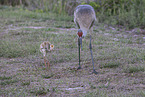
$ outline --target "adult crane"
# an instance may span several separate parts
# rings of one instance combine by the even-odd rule
[[[93,73],[97,74],[99,73],[95,71],[94,64],[92,49],[91,39],[92,40],[91,34],[93,31],[93,25],[96,20],[96,15],[93,7],[89,5],[81,5],[77,6],[74,12],[74,21],[77,26],[79,29],[78,28],[78,33],[77,33],[79,38],[78,39],[79,55],[79,65],[78,69],[81,69],[80,60],[80,44],[82,48],[82,37],[85,37],[86,36],[88,31],[89,31],[90,37],[90,42],[89,47],[91,55],[92,62],[93,66]]]

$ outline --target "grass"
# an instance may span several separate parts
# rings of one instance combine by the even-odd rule
[[[5,77],[7,76],[0,76],[0,80],[8,80],[13,78],[11,76]]]
[[[24,81],[26,82],[22,82],[21,85],[24,86],[29,86],[30,85],[30,81]]]
[[[107,96],[107,93],[105,92],[101,92],[98,90],[94,91],[96,92],[90,92],[86,95],[83,97],[91,97],[89,96],[95,97],[93,96],[100,97],[100,96],[104,97],[102,96]],[[97,95],[98,96],[96,96],[96,95]]]
[[[45,88],[41,87],[36,87],[34,88],[28,91],[31,91],[29,92],[35,95],[36,96],[40,95],[44,95],[48,93],[46,92],[49,92],[49,89],[46,90]]]
[[[36,53],[37,52],[36,49],[38,46],[38,45],[33,46],[35,45],[30,46],[32,45],[28,43],[26,44],[25,42],[24,44],[19,42],[16,40],[17,41],[13,40],[8,40],[10,41],[1,41],[1,45],[2,47],[0,51],[1,55],[0,53],[1,58],[2,56],[5,57],[12,58],[19,57],[23,57],[28,54]]]
[[[52,75],[42,75],[41,74],[42,78],[48,79],[54,76]]]
[[[13,84],[19,81],[17,80],[19,79],[14,79],[10,80],[7,80],[1,81],[0,85],[4,86],[7,85]]]
[[[144,65],[137,65],[137,66],[129,64],[129,65],[123,68],[124,70],[124,72],[133,73],[143,71],[144,73],[145,69]]]
[[[0,12],[0,28],[0,39],[1,37],[0,46],[0,96],[48,96],[52,95],[59,96],[61,95],[66,96],[93,96],[97,95],[102,96],[134,96],[134,92],[136,96],[144,96],[144,91],[142,87],[145,83],[143,78],[145,67],[144,68],[145,60],[145,54],[143,35],[139,34],[135,37],[131,34],[124,32],[126,31],[115,30],[111,30],[107,27],[101,24],[94,25],[94,30],[92,43],[93,47],[93,54],[95,65],[96,71],[100,73],[97,75],[92,74],[92,66],[90,53],[89,48],[89,35],[83,39],[83,49],[81,52],[81,63],[82,69],[77,70],[78,64],[78,48],[76,31],[75,26],[73,22],[73,17],[69,16],[59,16],[53,13],[39,13],[26,10],[18,9],[1,9]],[[46,69],[43,61],[43,57],[39,50],[39,45],[44,41],[50,41],[55,47],[54,51],[48,53],[48,59],[50,63],[50,69]],[[109,85],[105,86],[105,85],[109,78]],[[137,92],[141,90],[141,92]]]
[[[108,62],[104,64],[103,64],[99,67],[104,68],[116,68],[122,64],[119,62],[113,61],[109,61],[111,62]]]
[[[112,0],[108,1],[104,0],[100,1],[96,1],[88,0],[87,2],[83,1],[78,2],[76,1],[63,1],[55,0],[54,2],[50,0],[44,1],[37,1],[33,2],[33,0],[28,1],[22,0],[22,4],[21,4],[15,0],[11,1],[7,0],[0,2],[3,5],[10,5],[12,6],[19,5],[20,11],[25,10],[29,15],[21,13],[25,16],[24,17],[36,19],[39,19],[39,15],[40,17],[42,14],[43,19],[42,17],[41,21],[45,21],[45,19],[54,19],[55,21],[62,20],[69,21],[73,19],[67,16],[64,20],[64,15],[73,15],[73,12],[77,5],[82,4],[88,4],[92,6],[95,9],[97,17],[100,22],[107,23],[108,25],[112,25],[116,26],[116,25],[120,26],[124,26],[128,29],[129,28],[133,28],[137,27],[142,28],[144,29],[145,23],[144,13],[145,7],[144,8],[145,2],[144,0],[137,1],[139,0],[130,0],[132,1],[124,0],[115,0],[117,1]],[[56,15],[51,17],[43,16],[45,12],[47,12],[49,11],[57,13]],[[8,9],[8,6],[1,6],[0,8],[1,10],[5,10]],[[33,10],[31,11],[35,12],[40,14],[35,14],[30,12],[28,9]],[[57,25],[57,27],[64,27],[64,25],[62,23],[61,25]],[[18,7],[11,7],[11,10],[14,10]],[[68,28],[72,27],[71,25],[69,26],[67,24],[66,29],[68,26]],[[54,17],[58,17],[59,15],[59,19]],[[51,14],[48,15],[51,16]],[[27,4],[27,9],[26,7]],[[16,15],[18,14],[17,12]],[[49,8],[48,6],[49,4]],[[55,3],[56,2],[58,3]]]
[[[94,97],[101,97],[110,96],[123,97],[121,96],[125,97],[129,97],[133,95],[129,94],[127,95],[120,93],[117,94],[113,93],[110,95],[106,95],[108,94],[107,91],[103,91],[102,93],[99,89],[93,92],[90,92],[86,95],[83,97],[91,97],[89,96]],[[144,96],[145,95],[143,91],[139,91],[141,92],[136,92],[135,91],[134,96],[141,95],[139,96]],[[116,91],[117,91],[117,90],[116,89]]]

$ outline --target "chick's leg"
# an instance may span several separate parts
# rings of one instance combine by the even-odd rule
[[[50,68],[50,65],[48,60],[47,63],[48,68]]]
[[[45,56],[45,58],[47,62],[47,66],[49,70],[50,66],[50,65],[48,60]]]
[[[47,63],[48,61],[46,57],[46,52],[47,51],[43,50],[44,62],[46,70],[47,68]]]
[[[45,68],[47,68],[46,62],[47,60],[45,56],[44,57]]]

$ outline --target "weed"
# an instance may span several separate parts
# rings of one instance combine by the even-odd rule
[[[102,63],[100,66],[100,68],[116,68],[121,65],[121,63],[117,61],[109,61],[111,62]]]
[[[58,92],[57,87],[53,87],[52,90],[53,92],[57,92],[57,90]]]
[[[145,96],[145,91],[141,91],[140,94],[141,96]]]
[[[21,29],[24,31],[37,32],[43,32],[46,31],[44,32],[49,31],[59,31],[57,29],[49,28],[42,28],[38,29],[37,26],[35,30],[35,28],[25,28]]]
[[[12,41],[1,41],[0,56],[1,57],[14,58],[19,57],[23,57],[30,54],[35,53],[37,52],[36,48],[38,48],[38,45],[25,44],[21,43],[18,41],[10,40]]]
[[[0,76],[0,80],[9,80],[13,78],[10,76],[6,77],[8,76]]]
[[[86,93],[84,96],[85,97],[91,97],[89,96],[94,97],[107,97],[108,96],[106,92],[107,91],[102,91],[102,92],[98,89],[94,90],[96,91]]]
[[[47,79],[53,77],[53,74],[49,75],[41,75],[43,79],[44,78]]]
[[[97,88],[93,85],[91,85],[90,87],[91,89],[95,89]]]
[[[50,89],[46,89],[43,87],[36,87],[34,88],[28,91],[31,91],[29,92],[35,94],[36,96],[41,95],[46,95],[49,90]]]
[[[4,85],[2,86],[9,85],[15,83],[19,81],[18,79],[14,79],[10,80],[7,80],[1,81],[0,85]]]
[[[135,66],[130,64],[131,65],[126,66],[125,65],[123,69],[125,73],[126,72],[131,73],[142,71],[143,73],[145,71],[145,67],[144,66],[140,66],[139,64],[139,66]]]
[[[99,88],[108,88],[108,86],[102,85],[100,85]]]
[[[29,86],[30,85],[30,81],[24,81],[20,83],[22,84],[20,85],[25,86]]]

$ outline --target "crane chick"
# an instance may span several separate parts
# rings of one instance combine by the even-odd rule
[[[53,50],[54,49],[54,45],[52,44],[48,41],[44,41],[44,42],[40,44],[40,52],[43,54],[45,66],[47,68],[48,67],[49,69],[50,65],[49,62],[46,57],[47,53]],[[46,64],[47,61],[47,66]]]

